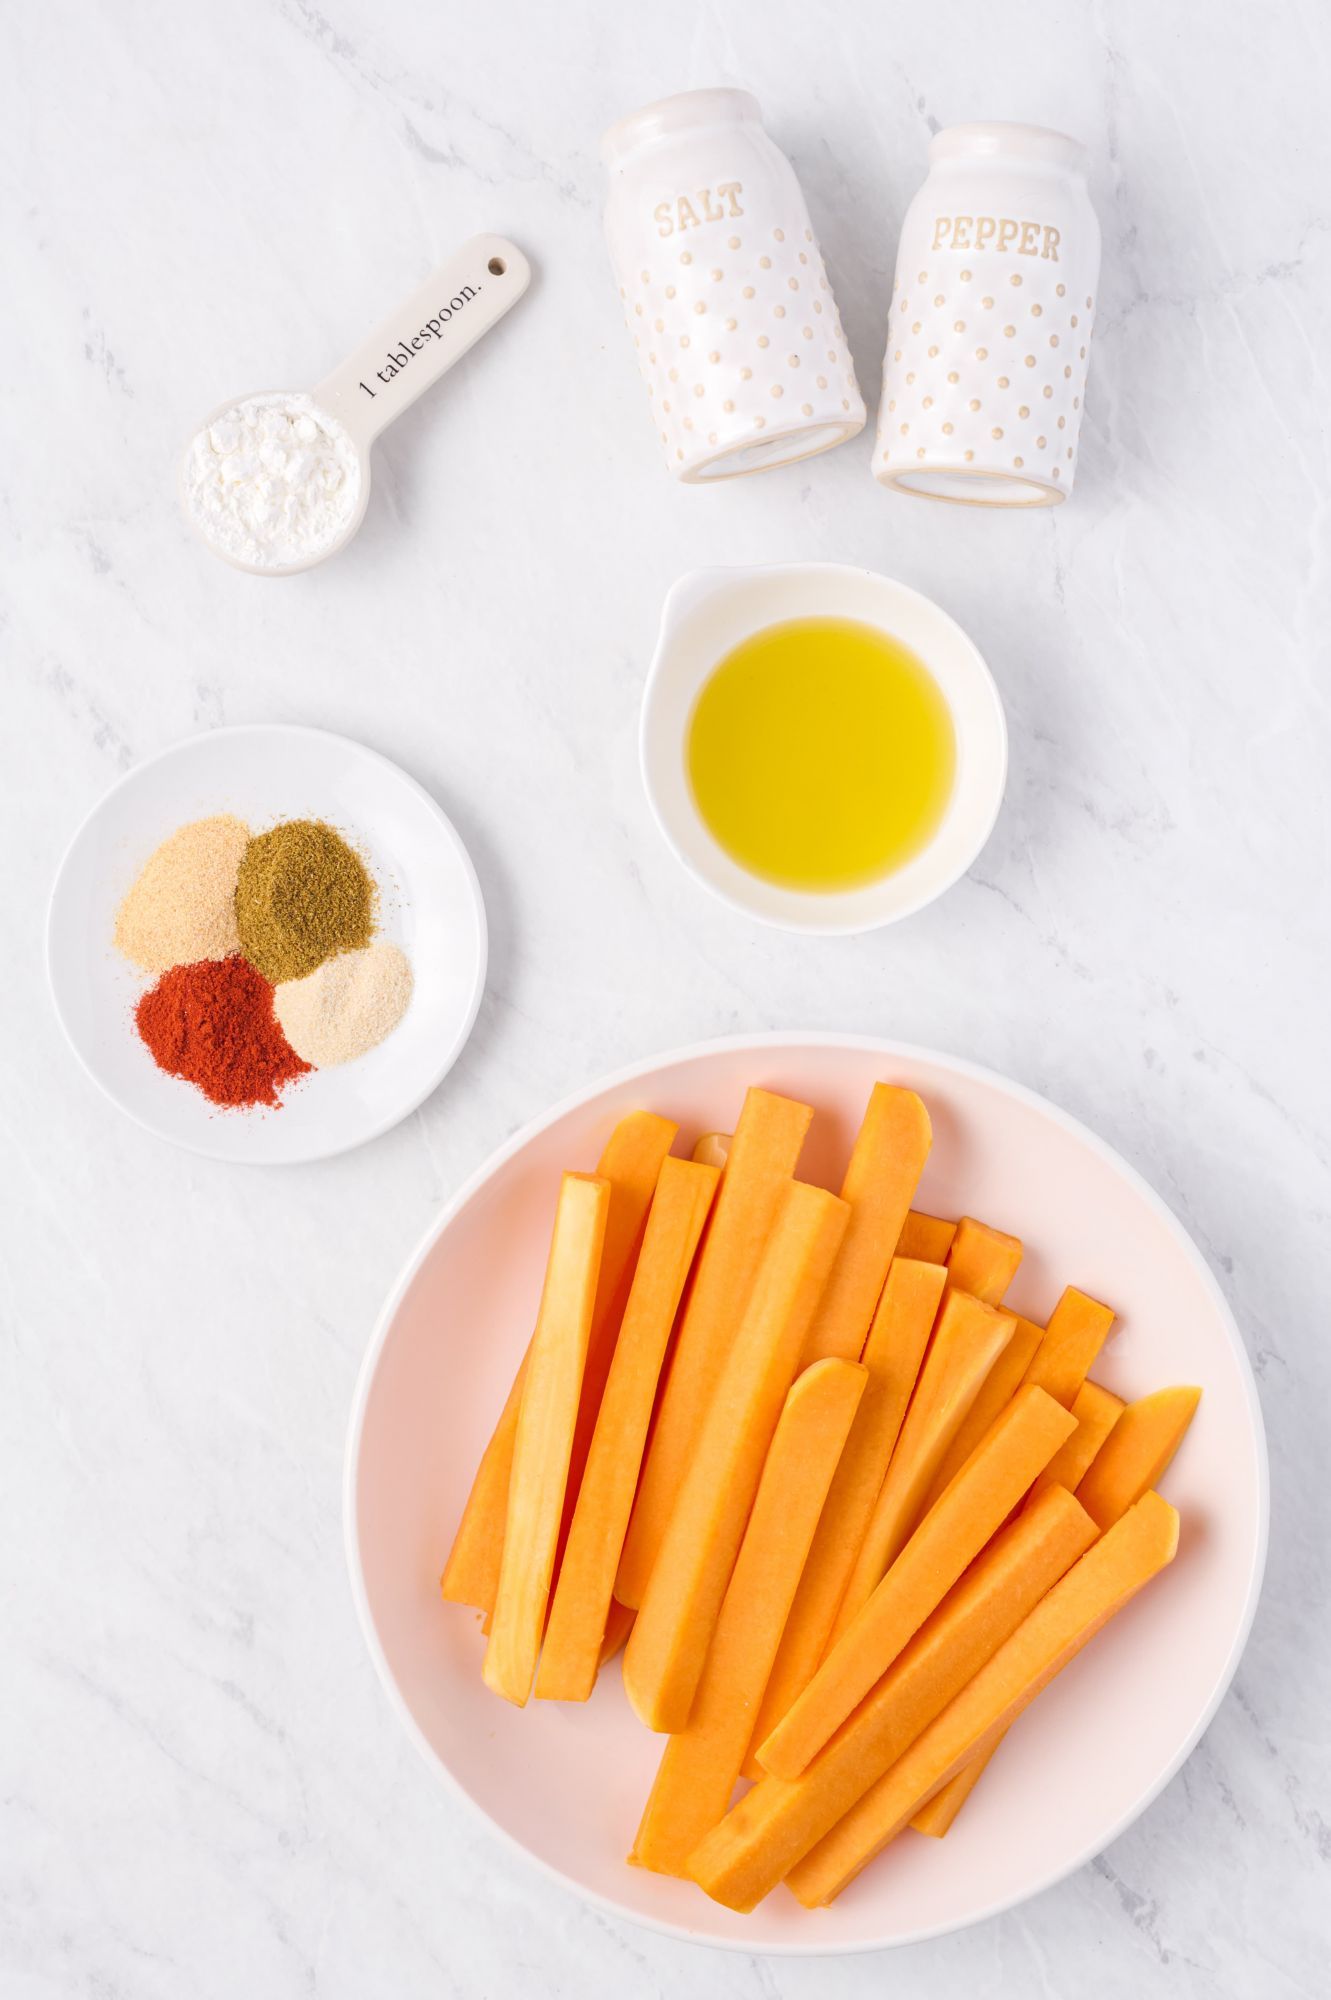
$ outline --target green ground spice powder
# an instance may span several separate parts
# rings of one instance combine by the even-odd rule
[[[236,923],[243,956],[273,985],[307,976],[334,954],[367,946],[374,933],[375,885],[359,856],[333,828],[320,821],[301,820],[282,823],[250,840],[240,863],[236,892]]]

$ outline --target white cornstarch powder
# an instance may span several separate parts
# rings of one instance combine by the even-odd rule
[[[337,542],[357,511],[361,489],[360,461],[346,429],[303,392],[278,393],[253,396],[232,407],[192,440],[185,458],[184,485],[189,513],[206,540],[219,552],[259,568],[276,569],[322,555]]]

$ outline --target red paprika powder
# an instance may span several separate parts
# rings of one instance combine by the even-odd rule
[[[215,1104],[230,1107],[279,1104],[280,1087],[311,1069],[292,1049],[275,1018],[272,985],[241,956],[177,966],[167,971],[139,1000],[134,1014],[139,1034],[160,1068],[195,1085]]]

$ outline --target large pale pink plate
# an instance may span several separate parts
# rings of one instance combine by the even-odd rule
[[[1257,1603],[1267,1535],[1267,1472],[1260,1409],[1241,1341],[1220,1290],[1194,1245],[1160,1199],[1110,1148],[1042,1098],[987,1071],[932,1052],[862,1039],[810,1034],[733,1039],[664,1055],[584,1091],[520,1132],[461,1190],[410,1262],[385,1307],[363,1367],[351,1420],[346,1469],[346,1531],[353,1586],[367,1642],[391,1701],[431,1768],[527,1855],[594,1904],[681,1937],[752,1951],[825,1954],[917,1941],[968,1924],[1034,1895],[1095,1855],[1147,1807],[1196,1744],[1233,1676]],[[1120,1327],[1096,1375],[1124,1397],[1172,1382],[1199,1382],[1205,1392],[1197,1420],[1164,1485],[1184,1519],[1178,1560],[1061,1677],[1017,1726],[946,1841],[906,1834],[828,1911],[810,1915],[779,1891],[748,1918],[726,1912],[689,1887],[626,1867],[625,1858],[661,1747],[632,1717],[613,1669],[585,1707],[532,1702],[521,1712],[490,1695],[479,1676],[483,1644],[474,1613],[441,1603],[436,1582],[476,1464],[531,1330],[558,1170],[591,1167],[619,1115],[645,1105],[679,1120],[682,1146],[704,1130],[732,1127],[747,1085],[758,1084],[813,1102],[818,1112],[800,1173],[835,1186],[870,1085],[879,1078],[916,1087],[930,1108],[935,1138],[919,1204],[939,1214],[973,1213],[1021,1235],[1027,1246],[1011,1302],[1043,1318],[1067,1281],[1116,1304]],[[1204,1853],[1179,1852],[1178,1870],[1205,1873]]]

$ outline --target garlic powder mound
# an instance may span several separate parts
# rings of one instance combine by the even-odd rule
[[[183,825],[154,851],[121,904],[115,920],[114,943],[122,954],[145,972],[159,973],[181,964],[228,957],[240,949],[234,906],[240,862],[250,838],[249,828],[236,816],[222,814]]]
[[[334,1066],[356,1059],[377,1045],[398,1025],[412,997],[413,977],[408,959],[397,946],[383,942],[333,956],[304,978],[277,984],[273,1003],[281,1028],[298,1056],[318,1068]]]

